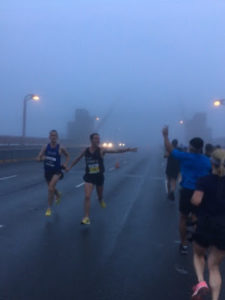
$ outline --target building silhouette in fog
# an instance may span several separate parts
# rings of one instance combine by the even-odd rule
[[[196,113],[193,117],[185,122],[185,138],[187,143],[194,137],[200,137],[206,142],[211,142],[212,140],[212,132],[211,128],[208,127],[207,122],[207,118],[206,113]]]
[[[84,145],[88,143],[89,141],[89,136],[94,130],[94,119],[89,113],[86,109],[77,109],[74,116],[74,120],[68,123],[67,136],[68,139],[73,141],[75,145]]]

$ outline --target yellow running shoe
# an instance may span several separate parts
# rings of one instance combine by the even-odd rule
[[[45,216],[51,216],[52,213],[51,208],[48,208],[46,211]]]
[[[61,201],[62,195],[63,194],[59,192],[59,197],[56,197],[56,204],[59,205]]]
[[[104,200],[102,200],[101,202],[100,200],[100,205],[102,208],[106,208],[106,204]]]
[[[89,217],[84,217],[81,222],[82,225],[90,225],[91,223]]]

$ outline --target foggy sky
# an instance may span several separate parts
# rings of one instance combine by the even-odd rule
[[[136,0],[101,0],[0,0],[0,34],[1,40],[0,71],[0,99],[1,103],[0,118],[0,134],[21,134],[22,102],[24,96],[31,92],[39,94],[41,98],[40,103],[28,103],[28,112],[27,135],[34,136],[45,136],[50,128],[57,128],[63,135],[66,130],[66,122],[72,119],[76,108],[86,108],[94,115],[104,115],[114,102],[114,109],[106,127],[110,128],[119,127],[125,139],[138,141],[144,139],[155,140],[163,124],[170,124],[173,135],[180,134],[178,120],[190,118],[194,112],[201,111],[208,113],[209,122],[215,136],[224,136],[225,108],[217,110],[212,107],[212,100],[217,97],[225,98],[225,2],[221,0],[169,0]]]

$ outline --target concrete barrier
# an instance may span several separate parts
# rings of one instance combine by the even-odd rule
[[[40,146],[38,147],[7,147],[9,148],[0,147],[0,164],[11,163],[15,162],[34,161],[37,156],[41,148]],[[71,147],[67,148],[71,156],[75,155],[81,151],[84,147],[78,146],[80,147]]]

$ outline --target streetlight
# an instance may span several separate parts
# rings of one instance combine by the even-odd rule
[[[213,104],[214,104],[215,107],[220,107],[221,105],[225,105],[225,99],[218,99],[216,100],[215,100]]]
[[[100,117],[96,117],[95,119],[96,121],[100,121]]]
[[[183,125],[184,124],[184,120],[180,120],[179,123],[181,125]]]
[[[26,123],[27,107],[27,102],[31,100],[34,101],[39,101],[40,99],[40,97],[38,95],[34,94],[29,94],[24,97],[23,108],[23,118],[22,133],[22,137],[25,138],[26,134]]]

